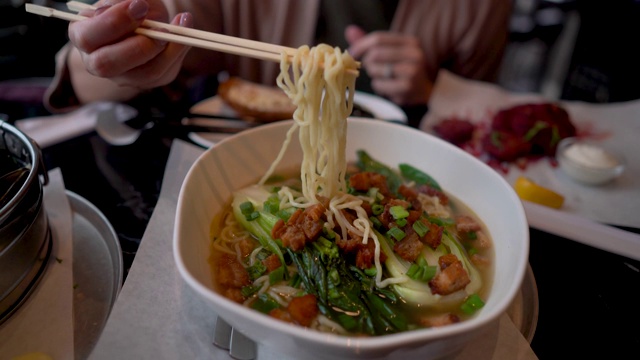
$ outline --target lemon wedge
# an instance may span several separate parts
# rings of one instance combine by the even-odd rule
[[[521,176],[516,179],[514,185],[514,189],[521,199],[557,209],[563,206],[564,200],[563,196],[549,189],[539,185],[526,177]]]

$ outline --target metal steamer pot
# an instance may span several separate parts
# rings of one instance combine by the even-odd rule
[[[0,120],[0,325],[11,316],[26,299],[36,286],[46,268],[52,250],[52,242],[48,219],[43,204],[43,185],[49,183],[40,149],[35,142],[9,123]]]

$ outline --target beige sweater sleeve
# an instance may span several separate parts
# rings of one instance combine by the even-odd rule
[[[406,0],[400,2],[392,23],[392,30],[413,35],[419,38],[422,47],[426,54],[426,71],[433,82],[440,68],[445,68],[461,76],[474,79],[492,81],[496,78],[508,38],[508,27],[511,10],[511,0]]]

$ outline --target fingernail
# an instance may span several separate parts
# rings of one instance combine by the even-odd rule
[[[191,13],[185,12],[180,15],[180,19],[179,24],[181,27],[192,27],[193,23],[193,18]]]
[[[146,1],[142,0],[133,0],[130,4],[128,9],[129,13],[133,18],[138,20],[143,18],[147,15],[148,11],[148,5]]]
[[[98,15],[104,12],[112,6],[110,5],[104,5],[97,8],[94,13],[94,16]]]

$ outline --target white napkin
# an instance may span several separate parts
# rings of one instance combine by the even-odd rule
[[[27,118],[15,121],[15,126],[37,142],[40,147],[43,148],[86,134],[92,131],[96,128],[97,115],[102,111],[113,109],[118,121],[123,122],[136,116],[137,110],[127,105],[113,102],[94,102],[79,108],[71,112],[63,114],[40,117]]]
[[[212,345],[216,315],[206,303],[188,287],[179,274],[173,259],[173,233],[177,202],[181,185],[188,170],[203,150],[180,140],[174,140],[167,164],[160,197],[145,233],[133,264],[103,332],[90,358],[94,360],[129,359],[232,359],[227,352]],[[537,358],[527,342],[506,314],[505,314],[456,358],[457,360],[476,359],[517,359],[528,360]],[[258,360],[285,360],[288,358],[270,348],[257,345]]]
[[[73,279],[72,216],[60,169],[54,169],[49,172],[49,183],[44,189],[44,205],[49,221],[53,238],[53,249],[45,273],[34,291],[18,309],[0,328],[0,360],[4,360],[31,353],[43,353],[55,360],[74,360],[73,303]]]

